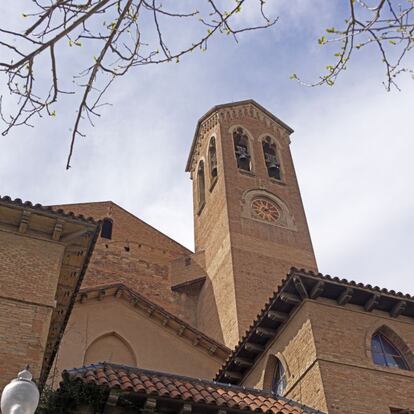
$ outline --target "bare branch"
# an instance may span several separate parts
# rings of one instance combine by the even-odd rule
[[[237,16],[244,7],[246,0],[229,1],[230,10],[221,9],[223,2],[218,0],[195,0],[192,7],[173,0],[115,0],[33,0],[33,5],[38,8],[33,13],[24,15],[30,22],[27,28],[19,32],[0,27],[0,73],[6,75],[10,96],[15,98],[14,106],[16,110],[10,115],[5,113],[6,104],[4,98],[0,96],[0,117],[7,126],[1,134],[5,135],[16,126],[23,125],[33,126],[31,121],[35,115],[41,117],[45,114],[55,116],[54,105],[66,94],[80,94],[80,99],[75,116],[66,168],[70,168],[76,138],[86,136],[82,131],[85,123],[94,126],[94,119],[100,116],[99,109],[109,104],[101,102],[110,85],[119,77],[124,75],[132,68],[143,65],[177,62],[185,55],[197,49],[206,50],[209,40],[214,36],[220,34],[232,35],[236,41],[239,34],[247,31],[269,28],[278,20],[269,18],[265,12],[265,0],[248,0],[256,3],[263,23],[257,25],[241,25]],[[73,91],[64,91],[60,89],[58,80],[64,84],[68,81],[68,69],[61,62],[60,53],[68,46],[73,51],[83,48],[81,63],[85,66],[78,67],[70,76],[73,81]],[[199,27],[198,38],[188,39],[179,36],[175,39],[162,28],[170,26],[172,19],[177,30],[189,23]],[[50,68],[49,86],[39,82],[37,74],[45,75],[45,58],[49,60]],[[145,29],[144,38],[141,32]]]

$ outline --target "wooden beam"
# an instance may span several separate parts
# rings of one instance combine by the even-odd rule
[[[398,301],[393,307],[390,312],[390,315],[393,317],[397,317],[406,309],[407,303],[408,302],[404,301],[400,300],[402,301]]]
[[[241,380],[243,377],[241,373],[233,371],[230,371],[226,370],[224,375],[225,375],[226,378],[233,380]]]
[[[280,294],[280,299],[284,302],[294,305],[297,305],[301,303],[301,299],[297,296],[293,294],[285,292],[284,292]]]
[[[237,356],[234,360],[235,365],[239,366],[240,367],[244,367],[248,368],[252,366],[253,364],[254,363],[249,360],[244,358],[238,357]]]
[[[22,213],[20,220],[19,229],[18,231],[21,233],[26,233],[29,228],[29,224],[31,213],[30,211],[26,210],[25,209]]]
[[[212,355],[214,355],[215,354],[217,350],[217,346],[216,345],[212,345],[208,350],[208,353]]]
[[[380,300],[380,294],[373,294],[368,300],[365,304],[364,307],[365,311],[370,312],[377,306]]]
[[[120,393],[118,389],[111,389],[109,393],[108,397],[106,401],[104,409],[103,414],[108,414],[112,412],[113,411],[113,407],[117,406],[117,404],[119,397]]]
[[[258,327],[255,332],[256,332],[257,335],[270,338],[275,337],[277,332],[275,329],[271,329],[262,327]]]
[[[282,312],[269,310],[267,313],[267,317],[272,320],[280,322],[284,322],[288,320],[289,316],[288,314]]]
[[[249,342],[247,342],[244,346],[245,350],[249,351],[250,352],[255,352],[259,353],[264,351],[264,347],[262,345]]]
[[[80,296],[80,303],[84,303],[88,297],[88,294],[86,293],[81,293]]]
[[[301,299],[305,299],[309,297],[306,289],[301,278],[299,276],[295,276],[294,275],[293,280],[296,290],[301,298]]]
[[[141,413],[154,413],[156,410],[157,404],[157,400],[154,398],[147,398],[147,400],[145,401],[143,409],[142,408]]]
[[[52,240],[59,241],[63,230],[64,223],[63,221],[58,219],[59,220],[56,220],[54,228],[52,235]]]
[[[192,412],[192,405],[188,403],[187,403],[183,404],[183,405],[179,411],[179,414],[188,414]]]
[[[325,282],[323,281],[318,281],[312,289],[310,293],[310,298],[312,299],[316,299],[323,293],[325,285]]]
[[[60,241],[63,242],[67,242],[85,235],[88,234],[88,236],[92,233],[90,229],[83,229],[69,234],[64,237],[62,237]]]
[[[349,288],[344,289],[340,295],[337,299],[337,301],[338,305],[343,306],[347,304],[350,300],[352,297],[353,293],[353,289],[348,287]]]

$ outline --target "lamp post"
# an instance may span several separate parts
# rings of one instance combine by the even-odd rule
[[[32,380],[32,376],[27,367],[25,369],[18,373],[17,378],[12,380],[10,383],[5,386],[1,396],[1,410],[2,414],[34,414],[39,402],[39,392],[37,386]]]

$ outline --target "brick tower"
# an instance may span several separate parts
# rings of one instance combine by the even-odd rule
[[[197,311],[197,325],[205,333],[231,346],[236,344],[260,309],[280,283],[292,266],[317,271],[316,262],[289,147],[292,129],[253,100],[215,106],[199,120],[196,130],[186,169],[191,175],[193,183],[195,238],[195,254],[204,253],[207,278],[200,294]]]

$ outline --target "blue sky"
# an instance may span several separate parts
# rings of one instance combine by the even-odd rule
[[[360,52],[334,87],[306,88],[288,79],[293,71],[311,80],[331,61],[332,51],[319,47],[317,41],[325,28],[342,19],[339,1],[317,0],[313,2],[297,0],[286,2],[269,1],[270,12],[281,17],[272,29],[242,35],[238,45],[225,35],[210,43],[207,52],[191,54],[176,64],[136,68],[112,87],[106,99],[113,105],[104,110],[95,127],[87,130],[87,137],[77,141],[71,170],[65,171],[65,165],[74,110],[67,101],[57,108],[57,117],[38,120],[33,128],[19,128],[0,140],[0,193],[45,204],[54,204],[106,200],[112,200],[188,247],[193,247],[191,182],[184,169],[196,122],[211,107],[220,103],[253,98],[295,129],[291,147],[319,267],[321,272],[412,293],[414,229],[414,194],[412,182],[414,176],[413,103],[414,81],[401,77],[402,92],[386,92],[382,84],[384,74],[378,55],[370,50]],[[11,24],[21,22],[21,1],[0,5],[1,16]],[[182,32],[170,26],[175,42],[192,35],[191,27]],[[250,8],[240,19],[253,22],[257,18]],[[70,65],[72,51],[61,51],[65,64]]]

